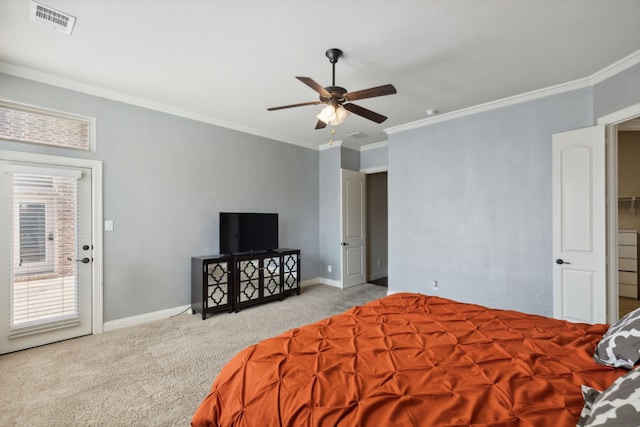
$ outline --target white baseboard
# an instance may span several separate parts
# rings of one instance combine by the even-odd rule
[[[307,280],[301,282],[301,287],[303,287],[315,284],[321,284],[339,288],[343,289],[342,284],[340,281],[338,281],[320,277],[317,278],[315,278]]]
[[[126,327],[138,325],[153,321],[167,318],[181,313],[190,310],[191,305],[186,305],[168,309],[147,313],[130,317],[105,322],[103,326],[103,331],[106,332]]]
[[[186,305],[148,313],[110,321],[104,323],[103,328],[103,332],[106,332],[126,327],[138,325],[153,321],[164,319],[191,309],[190,305]],[[343,288],[341,282],[325,278],[316,278],[312,279],[301,281],[301,287],[309,286],[315,284],[321,284],[339,288]]]

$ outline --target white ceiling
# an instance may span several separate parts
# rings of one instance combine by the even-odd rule
[[[329,48],[341,48],[345,53],[336,66],[336,84],[353,91],[390,83],[398,89],[398,94],[354,102],[390,118],[380,125],[354,115],[335,129],[333,140],[351,148],[386,140],[384,129],[424,119],[428,108],[445,113],[588,77],[640,49],[640,0],[326,0],[318,2],[299,0],[40,0],[45,5],[77,17],[72,36],[56,32],[29,20],[30,0],[1,0],[0,5],[0,72],[23,76],[185,116],[303,146],[314,147],[330,142],[331,129],[313,130],[321,105],[268,112],[267,107],[317,100],[317,94],[294,77],[307,75],[325,87],[331,84],[331,66],[324,52]],[[357,131],[369,136],[357,139],[347,136]]]

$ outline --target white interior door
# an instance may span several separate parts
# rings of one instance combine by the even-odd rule
[[[0,198],[5,202],[0,210],[0,311],[0,354],[11,352],[92,333],[92,265],[93,261],[91,196],[92,182],[92,170],[3,160],[0,164]]]
[[[553,254],[554,259],[553,286],[554,317],[576,322],[599,323],[606,323],[606,241],[605,166],[605,126],[596,126],[553,135],[552,162],[553,166]]]
[[[342,188],[342,271],[342,287],[349,287],[366,282],[366,225],[365,220],[366,198],[366,174],[357,172],[342,168],[341,172]]]

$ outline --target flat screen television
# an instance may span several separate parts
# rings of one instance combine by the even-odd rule
[[[278,248],[278,213],[242,213],[220,212],[220,254],[244,252],[273,250]]]

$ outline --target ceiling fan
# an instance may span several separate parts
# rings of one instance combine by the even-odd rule
[[[348,92],[345,88],[335,85],[335,65],[343,52],[339,49],[333,48],[328,50],[325,54],[332,65],[332,86],[323,87],[311,78],[298,76],[296,78],[320,94],[319,101],[314,101],[268,108],[267,110],[271,111],[296,107],[311,105],[325,104],[327,105],[317,117],[318,119],[315,129],[320,129],[325,128],[328,124],[333,125],[337,125],[343,122],[350,112],[380,124],[385,121],[387,117],[350,102],[352,101],[398,93],[393,85],[389,84],[352,92]]]

